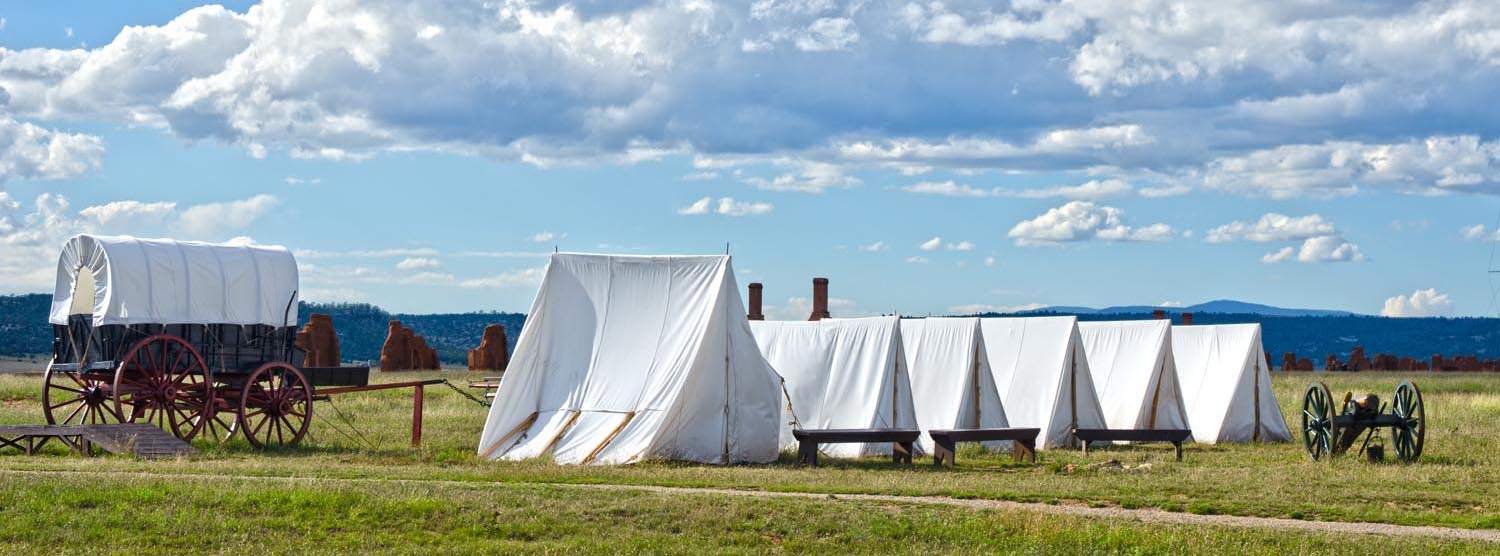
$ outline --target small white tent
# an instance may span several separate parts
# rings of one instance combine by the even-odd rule
[[[778,455],[777,435],[781,393],[778,377],[761,355],[752,336],[728,256],[666,257],[554,254],[551,259],[507,371],[496,394],[478,446],[481,458],[514,460],[549,455],[555,462],[569,464],[621,464],[656,458],[716,463],[773,461]]]
[[[1264,354],[1259,323],[1258,324],[1177,326],[1172,328],[1172,342],[1194,440],[1205,443],[1291,440],[1291,435],[1273,392]]]
[[[783,449],[795,448],[796,442],[792,435],[792,420],[804,429],[827,429],[916,428],[910,383],[902,353],[899,317],[892,316],[807,322],[801,321],[751,321],[750,326],[763,355],[782,378],[791,411],[783,414],[780,442]],[[891,453],[891,443],[826,445],[823,452],[834,457],[856,457]]]
[[[913,402],[919,428],[924,431],[940,429],[993,428],[1009,427],[1008,421],[987,362],[979,318],[927,318],[903,320],[901,324],[902,343],[912,384]],[[930,452],[933,447],[931,437],[923,433],[919,441],[923,449]],[[1009,442],[984,443],[991,448],[1005,448]]]
[[[1072,428],[1105,428],[1105,422],[1079,334],[1076,317],[994,318],[981,319],[983,338],[989,364],[1010,426],[1042,429],[1037,445],[1041,449],[1063,447],[1072,444]]]
[[[1108,428],[1119,429],[1189,429],[1173,355],[1170,320],[1154,319],[1148,320],[1097,322],[1083,322],[1078,325]]]

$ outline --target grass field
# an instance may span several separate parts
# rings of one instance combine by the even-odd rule
[[[30,457],[0,451],[0,551],[48,546],[69,524],[95,531],[120,531],[128,546],[173,549],[188,541],[159,534],[186,523],[206,534],[206,550],[237,550],[269,537],[294,552],[323,546],[411,551],[441,543],[448,548],[608,551],[692,551],[703,548],[883,551],[895,546],[910,551],[948,550],[1249,552],[1333,551],[1344,538],[1332,534],[1158,525],[911,504],[818,500],[758,499],[558,488],[558,483],[684,486],[796,492],[928,495],[1332,521],[1353,521],[1482,529],[1500,529],[1500,375],[1360,374],[1277,376],[1274,382],[1284,413],[1295,416],[1302,387],[1315,377],[1327,381],[1335,393],[1373,391],[1386,398],[1400,377],[1413,376],[1423,388],[1429,420],[1427,447],[1420,465],[1371,464],[1348,458],[1332,462],[1309,462],[1300,444],[1189,446],[1181,464],[1172,460],[1170,446],[1119,448],[1082,455],[1073,451],[1041,451],[1038,465],[1010,463],[1008,457],[965,451],[957,469],[898,468],[881,459],[831,461],[820,469],[799,468],[788,464],[720,467],[661,462],[610,468],[559,467],[539,462],[478,462],[473,454],[485,409],[441,386],[429,388],[423,449],[409,449],[410,396],[396,391],[347,396],[318,407],[311,440],[298,448],[258,453],[239,441],[220,446],[199,442],[206,454],[187,461],[147,462],[118,457],[83,459],[56,452]],[[39,422],[38,377],[0,376],[0,423]],[[1456,553],[1496,548],[1425,539],[1381,539],[1380,544]],[[1147,468],[1126,470],[1089,465],[1112,459]],[[360,432],[334,432],[345,427],[333,407],[356,423]],[[291,482],[271,477],[358,480],[333,482]],[[252,519],[205,519],[244,514]],[[376,380],[410,380],[406,374]],[[108,475],[67,473],[105,470]]]

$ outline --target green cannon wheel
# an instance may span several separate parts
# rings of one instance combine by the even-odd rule
[[[1305,390],[1302,408],[1302,434],[1305,448],[1312,459],[1316,462],[1326,456],[1331,458],[1338,439],[1338,431],[1334,419],[1333,401],[1327,386],[1321,382],[1313,382]]]
[[[1396,387],[1393,399],[1392,413],[1403,422],[1392,427],[1392,440],[1395,446],[1398,458],[1403,462],[1410,463],[1417,461],[1420,457],[1425,439],[1425,412],[1422,395],[1416,384],[1410,381],[1404,381]]]

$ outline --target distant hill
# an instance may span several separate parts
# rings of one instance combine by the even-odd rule
[[[1186,307],[1173,307],[1138,305],[1130,306],[1116,306],[1099,309],[1074,306],[1063,306],[1047,307],[1024,313],[1048,313],[1081,315],[1090,314],[1149,314],[1156,310],[1162,310],[1169,314],[1179,314],[1183,312],[1200,313],[1245,314],[1268,316],[1351,316],[1356,314],[1346,311],[1285,308],[1233,300],[1215,300]]]
[[[399,320],[423,336],[438,353],[441,360],[450,364],[466,364],[467,350],[477,346],[484,327],[489,324],[503,324],[509,340],[508,347],[512,351],[525,319],[524,315],[516,313],[484,312],[430,315],[392,314],[370,304],[328,304],[303,302],[299,308],[299,322],[306,322],[310,313],[324,313],[332,316],[340,342],[341,355],[348,361],[378,361],[380,348],[384,342],[389,319]],[[0,296],[0,357],[51,353],[51,327],[46,323],[51,297],[45,294]]]
[[[1500,355],[1500,318],[1389,318],[1330,311],[1279,308],[1234,301],[1220,300],[1183,308],[1163,308],[1174,314],[1191,310],[1197,324],[1262,323],[1264,346],[1278,364],[1282,353],[1290,351],[1320,363],[1330,353],[1345,358],[1354,346],[1363,344],[1368,354],[1383,353],[1426,359],[1435,353],[1473,355],[1488,358]],[[313,311],[332,315],[345,360],[377,361],[389,319],[398,319],[426,337],[446,364],[464,364],[467,350],[477,345],[484,326],[493,323],[504,324],[512,351],[526,318],[523,314],[493,312],[418,315],[389,313],[373,305],[303,303],[298,312],[303,323]],[[0,356],[14,356],[50,353],[51,331],[46,322],[51,296],[37,294],[0,297]],[[1098,309],[1057,307],[1023,313],[1027,315],[1074,314],[1082,320],[1126,320],[1150,318],[1151,306]],[[1238,308],[1252,312],[1225,311]]]

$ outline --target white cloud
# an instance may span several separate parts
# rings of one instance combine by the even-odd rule
[[[441,267],[440,261],[434,258],[413,257],[406,258],[398,262],[395,266],[398,270],[432,269]]]
[[[945,246],[946,249],[950,251],[972,251],[975,246],[972,242],[965,240],[954,243],[950,243]]]
[[[103,142],[99,137],[83,134],[73,134],[47,129],[0,114],[0,184],[13,180],[58,180],[72,178],[97,169],[100,165],[104,152]],[[5,89],[0,86],[0,107],[5,106]]]
[[[1266,213],[1253,223],[1236,221],[1211,229],[1205,237],[1205,241],[1212,243],[1221,243],[1241,239],[1256,242],[1299,240],[1337,233],[1333,224],[1316,213],[1298,217],[1292,217],[1276,213]]]
[[[882,241],[877,241],[867,245],[858,246],[858,250],[864,252],[883,252],[888,250],[890,248]]]
[[[1105,179],[1103,180],[1090,180],[1078,185],[1023,189],[995,187],[988,189],[981,189],[949,180],[940,182],[921,182],[903,187],[903,191],[920,194],[975,198],[990,197],[1003,197],[1037,199],[1061,198],[1081,200],[1094,200],[1131,194],[1134,190],[1128,183],[1118,179]]]
[[[923,251],[934,251],[940,249],[942,245],[942,238],[939,236],[935,236],[929,240],[925,241],[919,245],[919,249]]]
[[[1433,288],[1415,290],[1411,295],[1396,295],[1385,300],[1381,315],[1388,317],[1420,317],[1443,316],[1452,315],[1454,308],[1454,304],[1447,294],[1439,293]]]
[[[1025,246],[1052,245],[1096,239],[1107,241],[1165,241],[1172,237],[1172,228],[1162,222],[1141,227],[1133,227],[1125,224],[1122,210],[1113,207],[1097,205],[1087,201],[1072,201],[1064,205],[1052,209],[1032,219],[1023,221],[1013,226],[1007,235],[1017,244]]]
[[[498,275],[490,277],[462,280],[458,285],[464,288],[495,288],[518,287],[529,287],[539,285],[546,269],[538,267],[504,272]]]
[[[879,140],[846,140],[835,143],[834,148],[839,157],[852,162],[896,164],[942,165],[965,167],[988,167],[1018,164],[1033,164],[1029,160],[1051,160],[1071,163],[1111,161],[1122,152],[1145,149],[1157,141],[1141,124],[1123,124],[1088,128],[1059,128],[1039,133],[1027,144],[1020,145],[1000,139],[985,137],[951,137],[941,140],[906,138]]]
[[[1304,263],[1341,262],[1358,262],[1366,259],[1357,245],[1349,242],[1337,235],[1328,235],[1308,238],[1304,240],[1299,249],[1288,246],[1266,254],[1260,259],[1264,263],[1277,263],[1295,260]]]
[[[242,229],[269,213],[280,201],[274,196],[267,194],[260,194],[243,200],[219,203],[210,203],[192,206],[182,211],[178,218],[178,228],[190,238],[212,238],[220,236],[227,230]]]
[[[1500,143],[1481,141],[1476,135],[1434,136],[1424,140],[1403,143],[1373,144],[1344,141],[1331,141],[1320,144],[1286,145],[1218,159],[1209,164],[1205,182],[1208,187],[1281,199],[1303,196],[1330,197],[1354,194],[1362,187],[1388,189],[1407,193],[1436,194],[1451,192],[1500,192]]]
[[[993,256],[990,256],[985,258],[984,262],[984,266],[994,268],[998,263],[997,258]]]
[[[353,288],[306,288],[299,293],[302,299],[313,302],[334,303],[367,302],[371,299],[368,294]]]
[[[322,183],[321,178],[304,178],[292,176],[284,177],[284,182],[289,185],[317,185]]]
[[[1500,241],[1500,230],[1490,230],[1483,224],[1477,224],[1461,228],[1460,232],[1462,237],[1466,240],[1477,241]]]
[[[558,233],[547,231],[542,231],[530,236],[529,241],[536,243],[545,243],[562,240],[567,237],[567,233]]]
[[[930,261],[926,257],[918,256],[910,256],[905,259],[905,262],[912,264],[926,264]]]
[[[758,189],[773,191],[788,191],[819,194],[830,189],[842,189],[858,186],[862,182],[857,177],[845,175],[842,168],[834,164],[809,162],[802,165],[801,169],[796,172],[782,174],[770,179],[757,176],[745,178],[744,182]]]
[[[712,197],[703,197],[689,205],[678,209],[677,213],[683,215],[699,215],[716,214],[734,217],[761,215],[769,214],[775,209],[773,204],[761,202],[740,201],[730,197],[719,198],[715,204]]]

